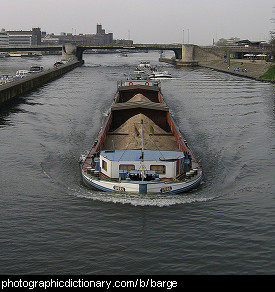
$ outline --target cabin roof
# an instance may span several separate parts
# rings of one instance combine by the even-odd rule
[[[111,161],[139,161],[140,159],[141,153],[141,149],[134,149],[129,150],[115,150],[113,151],[109,150],[101,151],[101,156],[102,156]],[[155,150],[144,150],[144,161],[170,161],[181,158],[184,158],[184,154],[180,151]]]

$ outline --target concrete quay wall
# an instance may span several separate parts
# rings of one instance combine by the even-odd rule
[[[0,87],[0,107],[4,106],[7,103],[11,101],[15,98],[29,92],[46,84],[47,83],[52,81],[60,77],[64,74],[82,65],[82,62],[76,61],[75,62],[71,62],[67,64],[62,65],[57,68],[53,68],[39,73],[35,73],[27,77],[25,77],[20,80],[11,82],[4,85]]]

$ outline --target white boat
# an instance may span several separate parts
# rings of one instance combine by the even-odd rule
[[[163,193],[168,194],[185,192],[198,186],[202,178],[202,169],[183,136],[175,124],[167,106],[163,99],[159,81],[130,79],[120,82],[109,112],[89,152],[80,162],[83,181],[86,185],[97,190],[110,192],[149,193]]]
[[[138,66],[139,69],[143,69],[146,68],[150,69],[151,67],[150,61],[141,61],[139,65]]]
[[[43,55],[41,53],[31,52],[24,52],[26,53],[21,53],[21,57],[40,57]]]
[[[172,75],[167,71],[152,71],[150,75],[149,76],[150,79],[154,80],[167,79],[171,79],[172,77]]]
[[[22,53],[13,52],[9,53],[9,56],[12,57],[20,57],[23,55],[21,54]]]
[[[151,67],[150,61],[141,61],[139,65],[136,68],[134,72],[135,73],[148,74],[148,75],[150,74],[152,70],[152,65]]]

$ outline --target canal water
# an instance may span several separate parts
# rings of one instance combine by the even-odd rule
[[[180,69],[158,62],[159,52],[129,54],[127,58],[116,54],[104,55],[84,55],[85,65],[75,69],[61,78],[17,99],[13,105],[0,111],[0,274],[165,274],[275,274],[275,254],[274,141],[274,84],[264,83],[202,68]],[[117,82],[134,69],[141,60],[150,60],[152,64],[161,66],[173,75],[174,79],[162,81],[162,92],[176,122],[202,164],[204,175],[202,186],[188,193],[177,195],[147,195],[105,193],[88,189],[81,182],[78,162],[80,155],[89,150],[113,99],[117,86]],[[48,69],[58,60],[60,56],[46,56],[39,59],[8,58],[0,60],[0,73],[13,74],[20,69],[27,69],[32,65],[41,65]]]

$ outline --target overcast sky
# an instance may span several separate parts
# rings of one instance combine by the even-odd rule
[[[77,34],[96,33],[96,23],[102,24],[107,33],[112,31],[115,39],[131,39],[136,43],[179,43],[186,42],[202,45],[212,44],[213,39],[236,37],[252,40],[270,40],[269,32],[275,27],[271,20],[274,15],[275,0],[155,0],[0,0],[0,29],[13,30],[29,30],[33,27],[40,27],[43,32],[59,34],[63,32]]]

